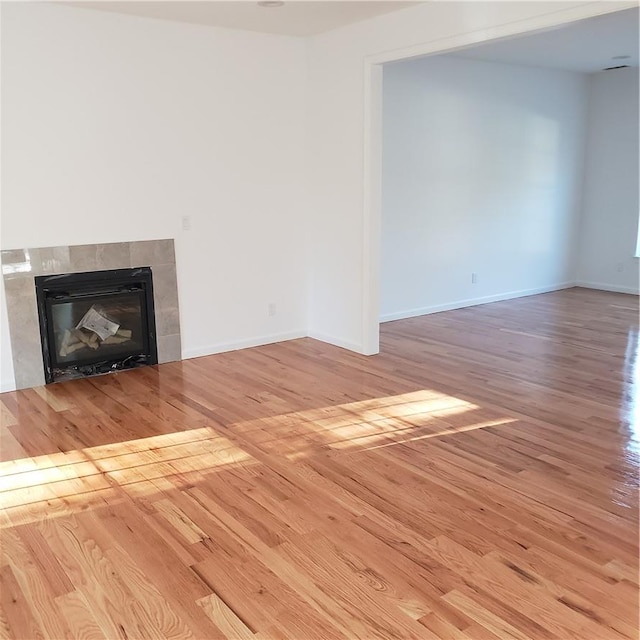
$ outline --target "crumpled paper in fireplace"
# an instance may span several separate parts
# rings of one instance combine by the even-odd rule
[[[105,340],[109,337],[115,335],[118,330],[120,325],[112,321],[99,312],[94,304],[85,314],[77,325],[75,329],[87,329],[97,334],[101,340]]]

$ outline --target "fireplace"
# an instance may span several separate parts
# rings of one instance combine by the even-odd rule
[[[42,344],[35,283],[35,277],[57,274],[72,274],[112,270],[123,270],[150,267],[152,272],[153,302],[158,364],[180,361],[182,356],[177,269],[173,238],[125,242],[4,249],[0,252],[14,377],[4,376],[0,380],[0,390],[33,388],[45,383]],[[2,342],[3,354],[8,345]]]
[[[150,267],[37,276],[35,282],[45,379],[47,383],[158,363],[156,339],[152,271]]]

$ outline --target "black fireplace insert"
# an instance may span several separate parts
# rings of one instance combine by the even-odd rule
[[[153,294],[152,272],[150,267],[40,276],[35,280],[45,376],[47,383],[73,378],[95,375],[150,364],[157,364],[157,349]]]

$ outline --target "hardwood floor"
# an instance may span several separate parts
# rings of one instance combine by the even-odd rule
[[[381,355],[368,358],[307,339],[0,395],[2,413],[0,483],[2,558],[0,562],[0,636],[8,638],[292,638],[593,639],[638,637],[638,485],[639,427],[638,298],[574,288],[566,291],[382,324]]]

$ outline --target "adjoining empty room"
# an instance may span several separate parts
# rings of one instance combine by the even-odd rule
[[[638,3],[622,2],[158,2],[0,2],[1,53],[0,504],[0,637],[10,639],[218,639],[637,640],[640,425],[638,338]]]
[[[638,72],[628,51],[637,51],[638,11],[631,9],[556,29],[471,47],[449,53],[389,63],[384,66],[383,101],[381,267],[380,317],[385,321],[578,286],[638,294]],[[604,56],[605,49],[619,55]]]

